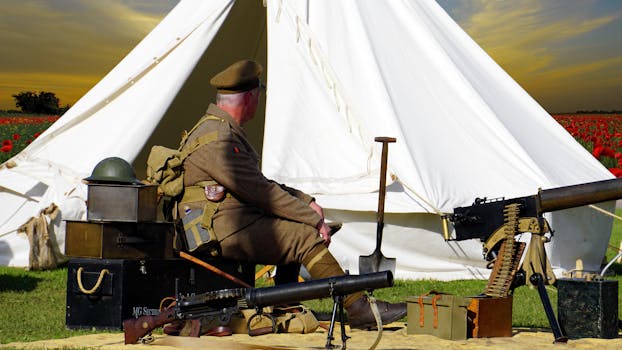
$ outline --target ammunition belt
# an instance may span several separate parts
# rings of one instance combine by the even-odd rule
[[[520,204],[514,203],[507,205],[504,209],[504,233],[505,237],[502,242],[497,256],[487,285],[484,294],[495,297],[507,297],[511,290],[511,285],[519,263],[525,244],[515,241],[514,237],[518,233]]]

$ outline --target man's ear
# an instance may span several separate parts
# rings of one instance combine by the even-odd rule
[[[249,91],[244,92],[243,97],[243,101],[245,105],[248,105],[250,103],[251,97],[251,90],[247,90]]]

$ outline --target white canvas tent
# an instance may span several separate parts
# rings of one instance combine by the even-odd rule
[[[208,84],[209,77],[235,60],[252,57],[266,66],[267,98],[259,116],[246,126],[256,147],[262,151],[262,168],[268,177],[314,194],[332,220],[345,221],[344,229],[332,240],[331,251],[350,272],[357,273],[358,255],[368,255],[374,250],[380,149],[373,136],[394,136],[398,141],[389,148],[390,187],[387,195],[383,255],[397,258],[397,278],[488,278],[478,241],[445,242],[442,237],[440,214],[452,212],[454,207],[470,205],[476,197],[514,197],[534,194],[537,190],[607,179],[613,177],[524,91],[432,0],[389,1],[273,0],[182,0],[144,40],[56,123],[0,170],[0,265],[27,266],[29,241],[14,230],[53,202],[61,208],[61,215],[54,221],[54,231],[62,248],[64,235],[62,219],[85,219],[85,189],[80,180],[104,157],[118,156],[133,162],[140,177],[145,166],[146,153],[154,143],[175,147],[181,130],[190,128],[212,100],[214,91]],[[611,230],[611,219],[585,206],[553,213],[547,217],[557,234],[547,248],[556,271],[574,269],[578,258],[589,271],[599,269]],[[612,211],[613,202],[601,206]]]

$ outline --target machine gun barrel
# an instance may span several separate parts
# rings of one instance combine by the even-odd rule
[[[540,213],[549,212],[571,208],[618,199],[622,198],[622,178],[594,182],[562,187],[544,190],[540,190],[538,194],[540,207]]]
[[[358,275],[347,275],[314,280],[299,283],[295,283],[263,288],[252,288],[248,289],[245,297],[248,307],[252,308],[283,304],[293,303],[307,300],[318,299],[338,295],[344,296],[359,291],[390,287],[393,285],[393,276],[390,270],[380,272]]]
[[[454,208],[454,214],[449,216],[456,230],[456,240],[462,240],[476,238],[485,241],[504,225],[504,208],[509,204],[515,203],[520,204],[520,218],[536,218],[541,217],[543,213],[555,211],[618,199],[622,198],[622,178],[620,178],[543,190],[539,190],[537,194],[528,196],[508,199],[503,198],[490,200],[478,199],[470,206]]]

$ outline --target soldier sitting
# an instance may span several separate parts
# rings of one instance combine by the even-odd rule
[[[235,63],[213,77],[210,82],[217,89],[216,104],[210,104],[204,117],[187,135],[186,145],[209,134],[209,141],[191,153],[183,162],[185,194],[178,206],[181,219],[189,212],[202,211],[204,225],[218,239],[218,254],[224,258],[245,262],[270,265],[281,265],[276,268],[297,272],[296,265],[303,264],[313,279],[344,275],[344,271],[327,248],[330,243],[330,228],[324,221],[323,210],[310,195],[267,179],[259,168],[259,156],[248,141],[242,126],[254,117],[263,86],[259,79],[263,67],[254,61],[244,60]],[[365,293],[359,292],[347,296],[344,301],[351,327],[363,329],[372,327],[376,324]],[[377,301],[383,324],[398,320],[406,316],[406,304]],[[200,188],[200,196],[191,196],[188,187]],[[204,254],[217,254],[213,251]]]

